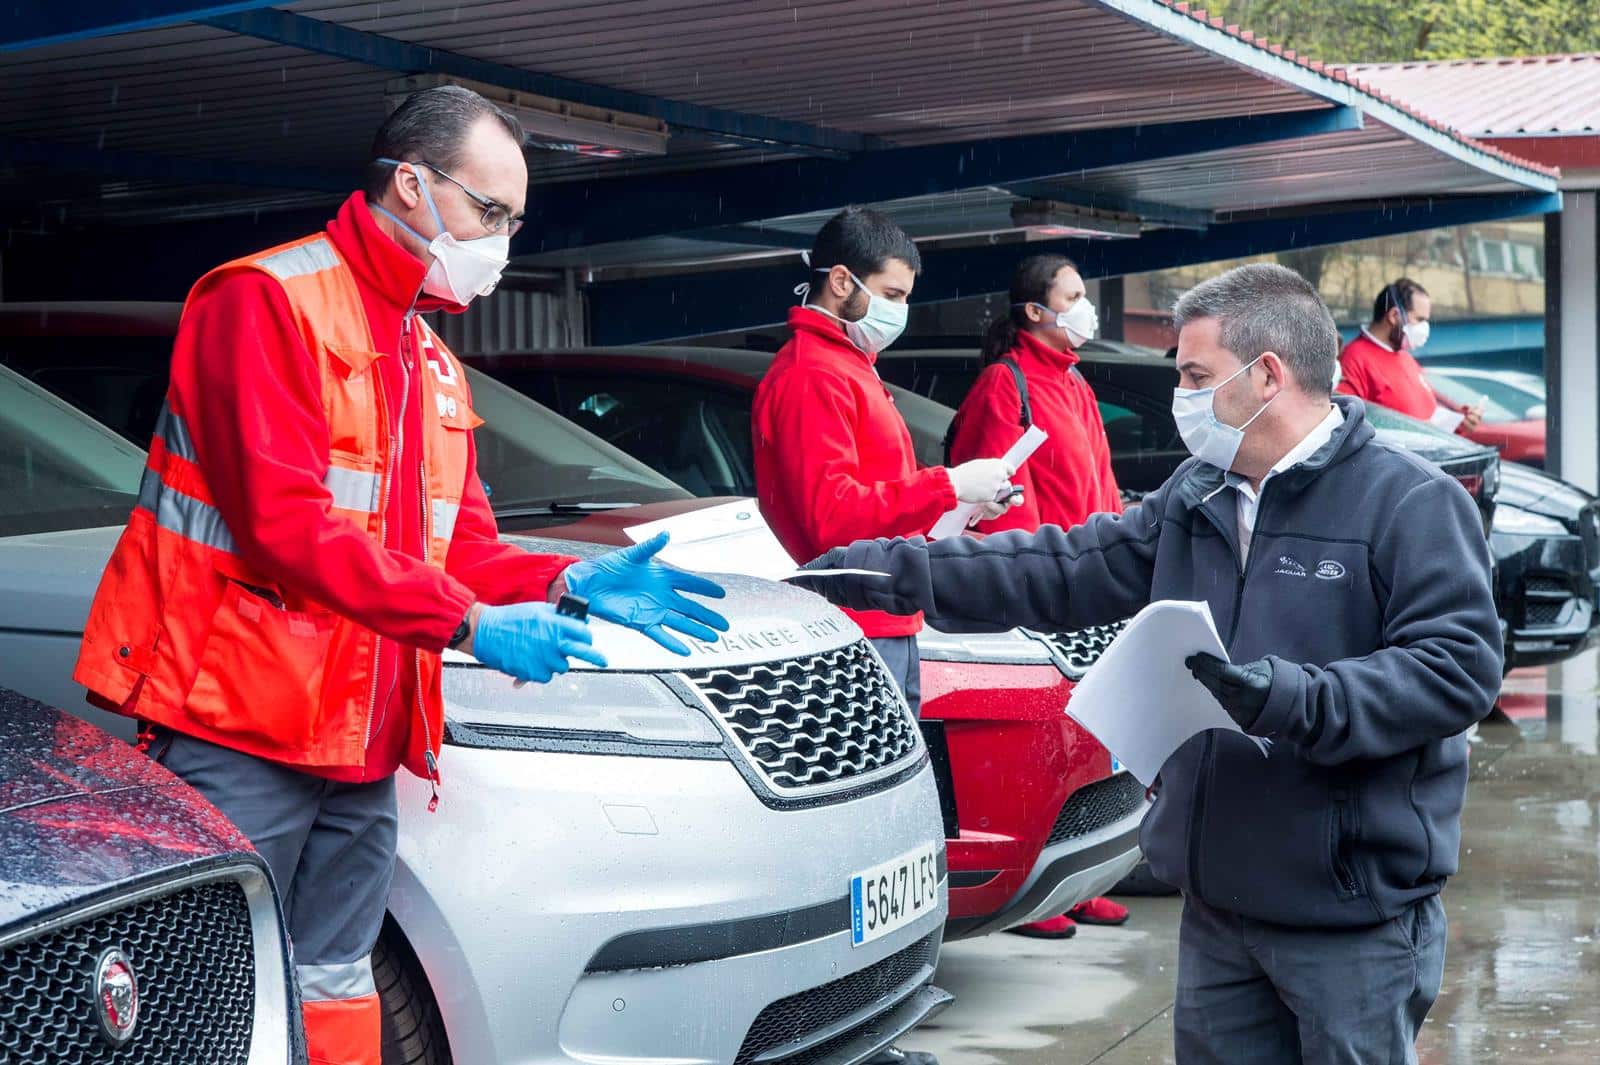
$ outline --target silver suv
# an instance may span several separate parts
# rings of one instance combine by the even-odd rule
[[[522,687],[460,655],[446,662],[447,738],[441,807],[430,816],[423,783],[403,776],[398,870],[376,964],[386,1008],[385,1061],[540,1063],[607,1060],[848,1063],[864,1060],[950,1000],[931,984],[946,912],[946,876],[939,804],[925,743],[878,659],[851,621],[812,594],[751,578],[727,577],[729,634],[681,659],[634,632],[597,622],[595,637],[612,668],[575,671],[549,685]],[[83,704],[69,674],[87,607],[122,520],[133,505],[144,453],[30,383],[0,369],[0,683],[69,709]],[[505,522],[531,532],[585,514],[642,522],[672,510],[681,492],[647,468],[520,396],[514,418],[497,417],[487,383],[482,408],[491,423],[479,432],[480,471]],[[587,556],[602,549],[566,541],[518,539],[531,549]],[[82,710],[127,735],[127,722]]]

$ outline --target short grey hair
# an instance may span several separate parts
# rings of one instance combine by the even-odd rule
[[[520,147],[524,141],[524,130],[514,116],[477,92],[462,86],[445,84],[418,91],[407,97],[386,120],[375,135],[364,188],[369,201],[376,202],[386,190],[395,168],[377,161],[386,158],[409,162],[425,162],[451,173],[460,165],[468,136],[475,125],[485,117],[493,118]]]
[[[1331,394],[1341,338],[1330,312],[1314,287],[1296,272],[1277,264],[1257,263],[1238,267],[1204,282],[1184,294],[1175,304],[1172,319],[1177,330],[1196,320],[1213,319],[1219,323],[1222,345],[1246,364],[1269,350],[1283,358],[1300,389],[1316,397]]]

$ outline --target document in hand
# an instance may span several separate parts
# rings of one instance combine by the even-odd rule
[[[1465,416],[1464,412],[1454,410],[1440,404],[1435,410],[1429,420],[1434,427],[1448,433],[1454,433],[1464,420]]]
[[[791,580],[802,573],[768,527],[755,500],[750,498],[626,528],[624,533],[636,543],[645,541],[663,531],[670,533],[670,541],[658,557],[664,562],[682,569],[709,572],[743,574],[774,580]],[[812,577],[846,574],[886,576],[875,572],[856,570],[808,571]]]
[[[956,507],[939,518],[928,534],[928,539],[936,540],[962,534],[968,527],[979,504],[959,503]],[[1029,427],[1019,439],[1002,458],[1014,469],[1018,469],[1048,438],[1048,434],[1036,425]]]
[[[1207,652],[1225,660],[1228,656],[1206,602],[1161,601],[1150,604],[1128,624],[1074,689],[1067,710],[1148,788],[1168,758],[1192,737],[1211,728],[1243,733],[1208,690],[1194,678],[1184,663],[1194,653]],[[1252,737],[1266,755],[1266,741]]]

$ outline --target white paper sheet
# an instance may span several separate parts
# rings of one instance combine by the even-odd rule
[[[1128,624],[1074,689],[1066,711],[1106,746],[1112,755],[1148,787],[1169,757],[1184,743],[1201,732],[1214,728],[1243,734],[1241,729],[1183,663],[1191,655],[1204,651],[1223,659],[1228,657],[1206,602],[1163,601],[1150,604]],[[1252,737],[1266,755],[1267,741]]]
[[[967,529],[980,504],[959,503],[956,507],[942,516],[929,532],[928,539],[935,540],[960,535]],[[1018,469],[1048,438],[1048,434],[1037,425],[1031,425],[1002,458],[1014,469]]]
[[[665,530],[672,539],[658,557],[666,563],[686,570],[742,574],[782,581],[804,575],[767,526],[755,500],[740,500],[624,529],[625,534],[636,543],[645,541]],[[887,577],[874,571],[839,569],[809,572],[809,576],[853,575]]]
[[[1435,411],[1429,420],[1433,426],[1447,433],[1454,433],[1463,421],[1465,416],[1463,412],[1451,409],[1442,405],[1437,406]]]

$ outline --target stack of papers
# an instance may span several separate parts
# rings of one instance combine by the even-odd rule
[[[1148,788],[1164,764],[1178,748],[1200,732],[1214,729],[1243,734],[1242,730],[1184,664],[1190,655],[1205,652],[1227,661],[1228,656],[1205,602],[1161,601],[1149,605],[1130,622],[1075,687],[1066,712],[1093,735]],[[1266,756],[1268,741],[1250,736]]]

